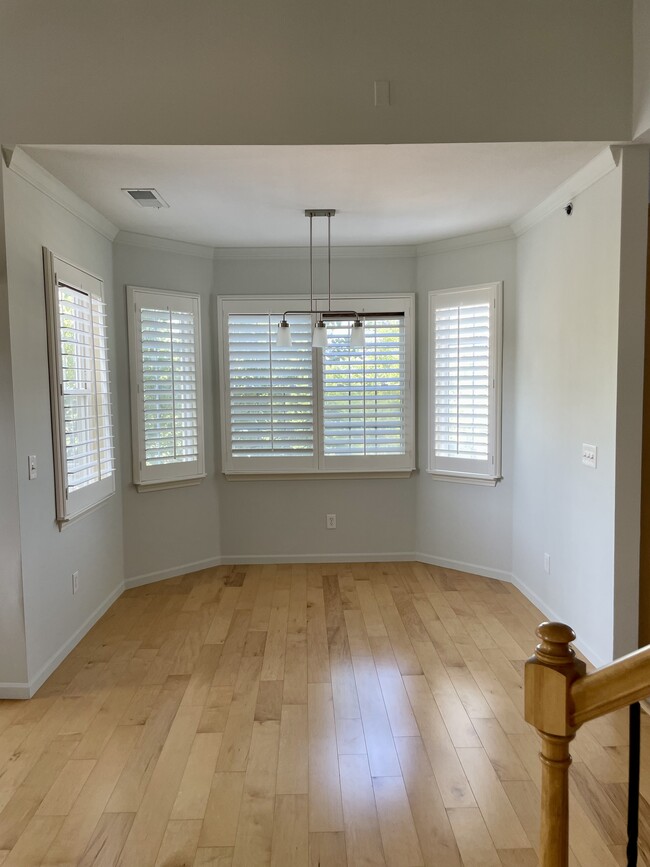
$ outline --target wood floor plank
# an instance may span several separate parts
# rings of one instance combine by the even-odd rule
[[[155,862],[155,867],[170,867],[170,865],[190,865],[194,863],[202,821],[183,820],[181,821],[169,821]]]
[[[244,784],[244,772],[224,773],[216,772],[213,777],[210,793],[207,804],[199,842],[199,846],[213,848],[234,847],[239,821],[241,802]]]
[[[329,684],[310,683],[308,697],[309,776],[309,831],[343,831],[343,823],[338,756],[331,687]]]
[[[283,705],[282,710],[276,792],[280,795],[300,795],[308,793],[309,776],[308,772],[309,750],[308,705]]]
[[[481,814],[479,808],[468,808],[464,809],[453,809],[448,811],[449,818],[462,858],[463,867],[502,867],[499,857]]]
[[[353,664],[369,763],[373,776],[385,776],[398,775],[400,771],[392,733],[378,678],[372,657],[354,657]]]
[[[222,738],[221,734],[203,733],[197,733],[192,744],[188,759],[171,813],[171,821],[192,820],[203,820],[210,791]]]
[[[309,832],[309,867],[348,867],[348,862],[346,850],[344,832]]]
[[[271,858],[271,867],[306,867],[309,855],[308,809],[308,796],[304,794],[277,794],[273,822],[273,832]]]
[[[385,867],[385,862],[368,760],[365,756],[340,756],[341,787],[343,807],[345,819],[345,836],[348,864],[354,865],[361,864],[371,867]]]
[[[424,860],[419,843],[402,776],[372,778],[381,836],[387,867],[424,867]]]

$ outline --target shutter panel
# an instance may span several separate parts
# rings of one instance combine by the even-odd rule
[[[431,385],[431,471],[496,477],[495,443],[496,397],[496,288],[489,287],[433,293],[430,317],[432,378]]]
[[[406,451],[405,410],[406,401],[405,324],[404,316],[384,319],[367,319],[365,323],[365,346],[357,349],[350,347],[351,320],[328,322],[327,331],[328,341],[323,353],[322,368],[323,418],[323,443],[325,456],[348,456],[404,455]]]
[[[112,430],[105,306],[101,299],[59,283],[57,287],[58,305],[59,343],[61,371],[61,390],[67,490],[69,494],[111,476],[115,470]]]
[[[140,326],[142,374],[141,391],[144,446],[144,463],[146,467],[197,461],[199,456],[196,339],[196,321],[194,313],[164,309],[141,307],[140,312]]]
[[[229,406],[229,443],[231,458],[311,458],[314,454],[314,415],[313,370],[310,315],[291,316],[292,346],[285,348],[276,346],[277,329],[281,318],[280,314],[230,313],[227,317],[227,398]]]

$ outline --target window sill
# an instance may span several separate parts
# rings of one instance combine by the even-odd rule
[[[437,481],[443,481],[455,483],[464,484],[495,487],[502,477],[496,478],[486,478],[471,476],[464,476],[441,473],[435,473],[427,470],[427,474],[433,479]]]
[[[399,470],[395,471],[340,472],[297,473],[223,473],[228,481],[295,481],[323,479],[333,480],[352,479],[381,479],[385,478],[400,479],[410,478],[415,470]]]
[[[206,476],[206,473],[202,475],[186,479],[168,480],[157,482],[133,482],[139,494],[140,493],[199,485]]]

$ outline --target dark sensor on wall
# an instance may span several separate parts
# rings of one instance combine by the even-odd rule
[[[564,208],[565,212],[567,216],[571,216],[573,209],[574,208],[573,203],[568,203]]]

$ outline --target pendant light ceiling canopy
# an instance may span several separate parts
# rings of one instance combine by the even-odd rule
[[[280,347],[291,347],[291,331],[287,316],[308,313],[316,318],[312,336],[312,347],[323,348],[327,346],[327,337],[325,315],[330,319],[354,319],[349,346],[356,348],[364,347],[365,339],[365,329],[361,316],[355,311],[347,310],[333,311],[331,305],[332,298],[331,273],[331,219],[336,213],[336,209],[305,209],[305,216],[309,218],[309,244],[310,302],[309,311],[299,310],[286,310],[279,324],[276,345]],[[319,311],[314,303],[313,282],[313,218],[325,217],[327,221],[328,300],[327,311]]]

